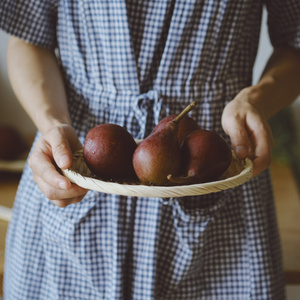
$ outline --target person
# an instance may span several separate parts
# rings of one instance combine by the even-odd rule
[[[0,27],[11,35],[8,50],[8,70],[12,86],[18,98],[36,125],[38,130],[28,162],[21,179],[7,236],[4,287],[5,299],[48,299],[173,299],[284,299],[284,285],[280,247],[269,170],[273,140],[267,119],[294,101],[299,94],[300,62],[300,4],[298,0],[246,1],[233,0],[225,1],[196,0],[192,1],[94,1],[2,0],[0,6]],[[88,191],[68,181],[58,170],[71,167],[72,153],[82,148],[87,131],[98,124],[113,123],[123,126],[136,138],[145,138],[162,117],[179,112],[194,99],[198,105],[190,114],[202,128],[214,130],[226,138],[239,158],[252,157],[254,170],[253,178],[241,186],[212,194],[167,200],[158,198],[127,197]],[[274,51],[258,83],[252,85],[252,71],[257,51],[263,3],[267,6],[270,37]]]

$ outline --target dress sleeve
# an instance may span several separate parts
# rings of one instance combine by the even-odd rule
[[[56,45],[56,16],[57,6],[55,0],[0,0],[0,28],[9,34],[15,36],[35,45],[53,50]]]
[[[268,28],[271,42],[274,47],[285,45],[300,49],[300,0],[266,0],[266,5],[268,12]]]

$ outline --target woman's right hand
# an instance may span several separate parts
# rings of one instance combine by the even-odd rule
[[[81,201],[87,190],[73,184],[60,173],[59,169],[69,168],[72,163],[72,153],[82,148],[81,144],[74,129],[69,124],[71,123],[69,115],[67,96],[65,89],[64,80],[57,59],[55,52],[26,42],[24,40],[11,36],[9,41],[7,53],[7,63],[9,76],[12,87],[19,101],[42,135],[40,139],[36,144],[29,159],[29,164],[33,172],[33,178],[41,190],[49,200],[56,205],[62,207]]]
[[[54,204],[60,207],[65,207],[70,204],[80,202],[88,191],[71,182],[59,172],[59,169],[63,169],[70,168],[72,164],[72,153],[82,148],[81,144],[74,129],[69,125],[59,125],[46,132],[38,141],[34,147],[29,158],[29,165],[32,169],[34,182],[35,181],[44,195]]]

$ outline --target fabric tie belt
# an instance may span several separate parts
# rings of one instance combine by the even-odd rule
[[[151,118],[153,118],[154,124],[158,124],[162,108],[162,101],[163,100],[159,99],[158,92],[154,90],[147,91],[149,92],[138,95],[135,100],[133,106],[133,112],[136,119],[140,128],[137,138],[142,139],[146,137],[153,130],[152,126]]]

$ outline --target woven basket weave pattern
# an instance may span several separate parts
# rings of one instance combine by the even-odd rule
[[[71,168],[66,170],[62,170],[63,174],[72,182],[84,188],[101,192],[128,196],[151,197],[167,198],[172,197],[180,197],[207,194],[224,190],[240,185],[249,180],[252,176],[253,166],[250,159],[238,160],[233,153],[233,161],[228,169],[217,181],[199,184],[176,186],[148,186],[140,184],[122,184],[113,182],[109,182],[97,179],[88,168],[83,157],[83,151],[81,150],[73,154],[73,163]]]

